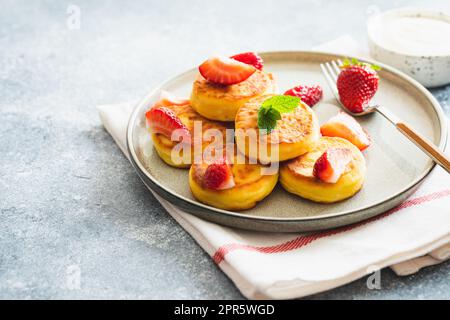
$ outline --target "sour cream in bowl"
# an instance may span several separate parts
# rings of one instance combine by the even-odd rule
[[[373,58],[397,68],[409,75],[427,87],[435,87],[450,83],[450,15],[442,12],[438,12],[422,9],[404,8],[385,12],[370,18],[367,25],[370,51]]]

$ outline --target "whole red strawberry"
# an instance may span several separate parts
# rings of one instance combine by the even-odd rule
[[[358,60],[354,59],[350,62],[347,58],[341,68],[342,70],[339,75],[337,81],[337,86],[341,102],[346,107],[352,112],[362,112],[366,107],[375,94],[378,88],[379,77],[376,71],[380,69],[379,67],[359,62]]]
[[[306,85],[300,85],[288,90],[283,94],[286,95],[295,96],[301,98],[301,100],[309,106],[311,107],[315,105],[321,99],[323,95],[323,91],[320,85],[314,85],[310,86]]]

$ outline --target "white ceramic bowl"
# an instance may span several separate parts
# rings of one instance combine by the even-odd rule
[[[450,15],[442,12],[431,11],[424,9],[405,8],[388,11],[370,18],[367,25],[369,44],[371,54],[374,59],[397,68],[415,79],[426,87],[433,87],[445,85],[450,83],[450,36],[448,32],[450,28]]]

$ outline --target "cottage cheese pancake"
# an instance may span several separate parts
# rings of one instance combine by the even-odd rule
[[[194,83],[191,98],[191,105],[198,113],[209,119],[223,121],[234,121],[238,109],[249,100],[255,97],[265,94],[274,92],[274,80],[272,74],[258,70],[245,81],[231,85],[224,85],[216,84],[206,80],[199,74]]]
[[[206,119],[193,110],[190,104],[188,103],[181,105],[166,105],[165,107],[171,110],[177,116],[190,132],[193,138],[190,155],[184,157],[182,149],[180,152],[181,163],[176,163],[172,157],[172,149],[180,143],[176,141],[173,141],[168,137],[162,134],[156,133],[152,133],[152,137],[156,151],[163,161],[172,166],[182,168],[188,168],[192,163],[194,155],[194,143],[197,143],[199,137],[194,137],[194,122],[201,122],[202,136],[201,138],[202,150],[213,141],[206,139],[205,132],[210,129],[215,129],[220,131],[221,135],[220,137],[224,139],[226,138],[226,126],[218,122]]]
[[[269,195],[277,183],[278,179],[278,171],[268,175],[264,174],[263,166],[258,164],[250,164],[247,158],[246,164],[238,160],[243,159],[236,156],[231,160],[229,165],[227,165],[230,177],[224,180],[227,186],[223,188],[211,188],[207,181],[208,177],[207,170],[211,164],[206,160],[202,163],[192,165],[189,174],[189,184],[194,197],[201,202],[219,208],[229,210],[244,210],[254,207],[260,201]],[[220,176],[220,171],[217,169],[215,174],[210,176],[214,178]],[[232,180],[231,185],[228,180]]]
[[[366,170],[365,160],[360,150],[347,140],[337,137],[321,137],[314,147],[311,151],[287,162],[283,164],[280,169],[280,183],[287,191],[312,201],[330,203],[339,201],[350,197],[360,190],[363,184]],[[336,183],[326,183],[316,178],[313,173],[314,164],[317,160],[326,150],[332,148],[344,148],[350,150],[352,159],[348,164],[344,172]]]
[[[239,150],[249,157],[253,158],[257,157],[262,163],[282,161],[296,157],[309,151],[320,137],[320,129],[318,120],[312,109],[305,104],[300,102],[299,106],[292,112],[281,114],[281,119],[277,121],[275,129],[269,134],[259,133],[258,124],[258,110],[263,102],[274,95],[264,95],[253,99],[240,108],[236,116],[235,124],[236,132],[236,142]],[[267,154],[260,152],[254,154],[251,146],[255,144],[262,144],[267,145]],[[250,133],[257,132],[256,136]]]

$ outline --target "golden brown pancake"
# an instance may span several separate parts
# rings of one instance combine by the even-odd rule
[[[253,158],[257,157],[262,163],[281,161],[294,158],[309,151],[314,145],[320,137],[320,127],[316,116],[310,107],[305,104],[300,102],[299,106],[293,111],[289,113],[281,113],[281,119],[277,121],[276,128],[269,134],[260,134],[257,122],[258,118],[258,111],[262,103],[274,95],[265,95],[253,99],[247,102],[244,106],[240,108],[236,116],[235,122],[236,134],[236,142],[239,150],[249,157]],[[254,153],[249,146],[257,143],[258,147],[260,143],[267,147],[267,155],[261,152]],[[248,132],[253,133],[257,133],[257,135],[249,136]],[[278,150],[278,152],[272,152]]]
[[[205,132],[210,129],[214,129],[219,130],[224,140],[226,137],[226,131],[227,127],[219,122],[206,119],[197,113],[188,103],[184,105],[180,105],[164,106],[167,108],[171,109],[175,114],[189,130],[191,132],[191,136],[194,137],[194,124],[196,121],[202,123],[202,137],[205,138]],[[175,163],[172,157],[172,149],[180,143],[176,141],[173,141],[169,138],[161,134],[152,134],[152,137],[156,151],[163,161],[172,166],[180,168],[189,168],[192,162],[194,155],[194,150],[192,145],[190,156],[185,156],[180,163]],[[212,142],[202,138],[202,150]],[[180,157],[184,156],[182,150],[180,153]]]
[[[246,80],[240,83],[226,86],[212,83],[203,78],[201,75],[198,75],[194,83],[191,98],[192,107],[201,115],[209,119],[223,121],[234,121],[238,109],[249,100],[260,95],[275,92],[274,80],[272,74],[257,70],[255,73]]]
[[[264,174],[266,168],[259,164],[251,164],[247,158],[245,163],[241,163],[237,160],[246,158],[241,155],[241,157],[233,157],[231,167],[233,175],[235,186],[229,189],[223,190],[214,190],[206,188],[202,180],[207,166],[207,161],[197,164],[193,164],[189,172],[189,182],[191,190],[195,198],[199,201],[217,208],[229,210],[244,210],[254,207],[260,201],[270,194],[278,181],[278,170],[270,174]]]
[[[280,183],[286,190],[299,196],[317,202],[321,202],[330,203],[339,201],[350,197],[360,190],[364,181],[366,169],[364,157],[359,149],[348,141],[338,137],[321,137],[314,147],[311,151],[287,162],[283,163],[280,169]],[[346,148],[352,151],[352,160],[347,166],[346,170],[336,183],[326,183],[314,177],[313,172],[314,165],[318,158],[329,148]]]

